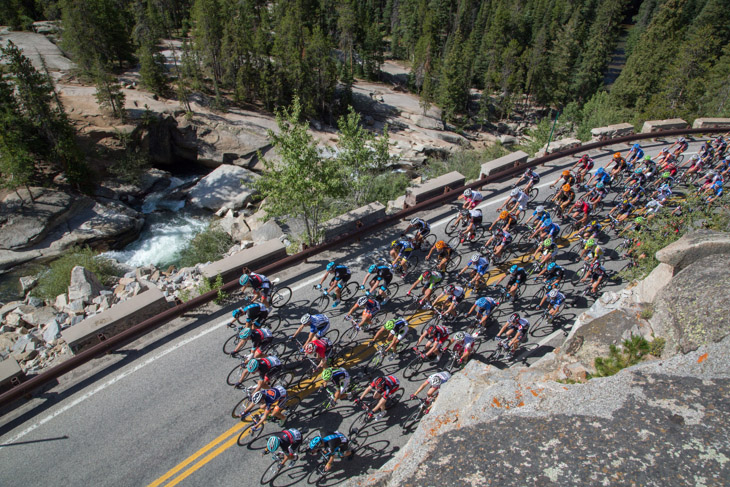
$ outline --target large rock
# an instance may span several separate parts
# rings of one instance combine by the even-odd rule
[[[678,240],[658,251],[656,254],[658,260],[673,267],[675,274],[692,263],[707,256],[724,253],[730,253],[730,233],[720,232],[708,230],[701,230],[686,234]]]
[[[221,165],[198,182],[189,192],[189,201],[193,205],[215,211],[221,208],[238,209],[246,205],[254,193],[251,184],[256,177],[254,173],[241,167],[230,165]]]
[[[81,266],[77,266],[72,269],[70,284],[68,290],[68,299],[72,302],[76,300],[80,300],[86,303],[91,302],[94,297],[98,296],[103,287],[96,276],[92,272]]]
[[[650,322],[657,335],[666,338],[665,355],[671,355],[677,352],[685,353],[696,350],[699,346],[717,341],[730,334],[730,295],[727,291],[730,287],[730,275],[727,271],[730,265],[730,254],[705,256],[675,274],[671,282],[659,292],[654,304],[655,311]]]
[[[45,323],[52,319],[57,315],[57,311],[54,307],[50,306],[46,306],[37,308],[28,313],[24,313],[22,316],[23,320],[32,325],[37,326]]]

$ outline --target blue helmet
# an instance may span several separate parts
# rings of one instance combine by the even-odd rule
[[[252,333],[252,329],[250,328],[244,328],[241,333],[240,335],[241,339],[248,339],[251,335]]]
[[[371,264],[368,269],[368,273],[372,273],[376,270],[376,266],[375,264]]]
[[[232,316],[233,318],[237,318],[239,314],[240,314],[244,311],[242,309],[238,308],[232,312]]]
[[[243,274],[239,279],[239,283],[241,286],[245,286],[248,282],[249,281],[249,277],[248,274]]]
[[[487,299],[484,297],[482,297],[478,299],[475,304],[479,307],[482,308],[486,307],[487,303]]]
[[[600,182],[597,182],[596,187],[597,189],[601,189],[604,188],[604,183],[602,181],[598,181]]]
[[[251,373],[255,372],[258,368],[259,367],[259,363],[257,359],[251,359],[247,364],[247,370]]]
[[[316,436],[310,440],[309,445],[309,449],[314,449],[318,447],[322,440],[322,437],[320,436]]]
[[[509,270],[510,275],[511,274],[516,272],[518,268],[518,266],[516,265],[512,265]]]
[[[635,149],[639,149],[641,148],[640,144],[636,143],[632,146],[632,149],[637,150]]]
[[[272,436],[268,439],[267,443],[267,447],[266,447],[269,452],[272,453],[278,449],[280,445],[280,439],[276,436]]]
[[[550,262],[547,267],[547,270],[550,271],[555,268],[557,264],[554,262]]]
[[[326,270],[329,271],[335,266],[335,262],[329,262],[326,267]]]

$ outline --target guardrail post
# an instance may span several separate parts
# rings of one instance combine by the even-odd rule
[[[361,220],[357,220],[355,223],[356,229],[356,231],[360,230],[363,226],[363,224]],[[357,242],[360,242],[361,240],[360,236],[358,235],[356,239]]]

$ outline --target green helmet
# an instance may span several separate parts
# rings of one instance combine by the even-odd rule
[[[332,377],[333,373],[333,369],[331,368],[327,368],[325,369],[324,369],[321,376],[324,381],[329,381]]]
[[[661,177],[665,179],[670,177],[671,175],[672,174],[668,171],[666,171],[661,174]]]
[[[543,241],[543,245],[547,247],[552,245],[552,240],[551,238],[547,238]]]
[[[391,319],[392,320],[387,321],[384,325],[385,330],[390,331],[394,329],[395,324],[395,320]]]
[[[635,223],[639,224],[643,223],[645,217],[639,216],[635,219]]]
[[[646,154],[644,159],[648,161],[652,159],[650,155]]]
[[[595,245],[596,243],[594,238],[589,238],[586,243],[587,246],[591,247]]]

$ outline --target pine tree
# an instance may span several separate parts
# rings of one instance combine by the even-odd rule
[[[92,77],[96,88],[95,97],[100,107],[110,110],[113,116],[118,118],[124,120],[126,113],[124,107],[125,96],[121,86],[116,77],[112,74],[99,62],[98,62],[92,74]]]

